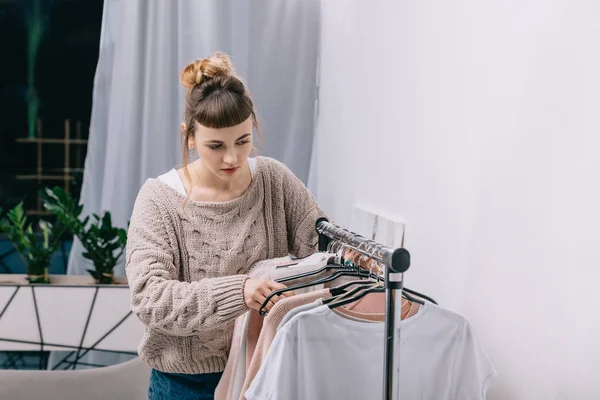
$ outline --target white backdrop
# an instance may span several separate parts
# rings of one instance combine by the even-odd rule
[[[433,296],[444,306],[469,317],[501,375],[490,395],[491,400],[600,399],[600,382],[595,371],[600,363],[600,316],[596,286],[600,276],[597,248],[600,238],[600,187],[597,183],[600,169],[600,72],[600,28],[600,3],[592,0],[461,0],[450,2],[330,0],[322,2],[320,105],[309,185],[328,214],[340,224],[352,225],[353,204],[361,203],[384,213],[401,214],[407,221],[406,246],[413,254],[413,266],[405,276],[408,286]],[[336,158],[338,171],[331,170]]]

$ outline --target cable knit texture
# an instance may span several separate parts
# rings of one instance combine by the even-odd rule
[[[148,179],[141,189],[135,203],[128,234],[126,261],[126,271],[131,291],[131,309],[147,327],[138,351],[141,358],[152,367],[163,372],[195,374],[223,371],[230,346],[235,318],[247,310],[243,296],[243,288],[250,266],[261,260],[287,256],[289,252],[298,257],[304,257],[316,252],[318,239],[315,227],[316,220],[324,215],[311,194],[297,177],[281,163],[271,158],[258,157],[252,183],[242,196],[227,202],[200,202],[189,200],[169,186],[155,179]]]

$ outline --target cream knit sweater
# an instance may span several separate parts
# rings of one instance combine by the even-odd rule
[[[273,159],[258,156],[252,184],[242,196],[228,202],[203,202],[189,201],[174,189],[155,179],[148,179],[141,189],[135,203],[128,234],[126,261],[126,271],[131,291],[131,309],[147,327],[138,351],[140,357],[152,367],[161,371],[192,374],[222,372],[226,364],[235,318],[247,310],[243,296],[243,288],[247,271],[256,261],[285,256],[290,253],[302,258],[315,252],[317,245],[316,220],[323,215],[312,195],[287,167]]]

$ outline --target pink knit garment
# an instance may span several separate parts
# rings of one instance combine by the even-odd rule
[[[237,360],[240,350],[241,339],[243,334],[243,321],[245,314],[236,319],[233,334],[232,344],[229,353],[228,360],[214,395],[215,400],[226,400],[230,398],[230,384],[236,372]],[[258,279],[268,279],[270,271],[281,265],[286,265],[292,261],[289,256],[279,258],[259,261],[254,264],[248,274],[251,278]],[[261,327],[262,325],[262,316],[261,318]]]

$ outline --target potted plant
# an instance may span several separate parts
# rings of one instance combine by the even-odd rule
[[[65,226],[59,221],[54,225],[47,221],[43,220],[39,220],[39,225],[41,236],[34,233],[31,223],[28,222],[23,206],[23,201],[6,213],[6,217],[0,220],[0,229],[4,232],[15,247],[23,262],[27,271],[27,280],[31,283],[50,283],[48,274],[52,256],[58,249],[60,245],[60,240],[65,231]]]
[[[55,214],[64,225],[79,238],[85,250],[82,255],[94,264],[95,270],[87,270],[99,284],[110,284],[114,283],[113,269],[124,252],[127,236],[125,229],[113,227],[110,212],[106,211],[102,217],[96,214],[81,219],[82,205],[76,204],[72,197],[59,186],[53,189],[47,188],[41,196],[43,200],[45,209]]]

